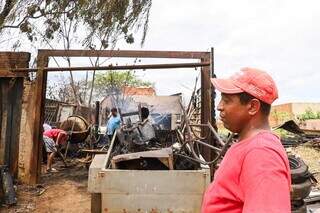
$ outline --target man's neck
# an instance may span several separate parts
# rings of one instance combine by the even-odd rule
[[[249,138],[257,134],[262,131],[270,130],[270,128],[269,124],[268,119],[264,119],[257,122],[256,120],[252,120],[243,128],[239,134],[239,141],[241,141],[245,139]]]

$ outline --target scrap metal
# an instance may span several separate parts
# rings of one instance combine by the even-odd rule
[[[173,170],[173,152],[171,148],[164,148],[159,150],[151,151],[139,152],[127,154],[119,155],[115,156],[111,161],[113,170],[114,169],[121,168],[121,165],[130,165],[125,168],[126,169],[152,169],[163,168],[162,163],[168,169]],[[155,159],[159,160],[158,161],[158,162],[154,160]],[[130,164],[130,162],[135,162],[132,164]],[[153,163],[148,163],[151,162]]]
[[[173,169],[199,169],[201,164],[204,165],[214,165],[219,162],[233,141],[234,134],[230,134],[226,141],[222,140],[210,122],[202,125],[196,118],[196,123],[191,121],[191,117],[199,111],[198,104],[196,103],[197,97],[196,87],[197,83],[197,78],[196,80],[195,87],[186,110],[180,101],[180,105],[183,113],[183,119],[180,125],[175,129],[176,133],[176,138],[175,142],[165,149],[170,149],[173,154]],[[152,160],[162,158],[158,155],[164,147],[164,144],[159,143],[159,139],[155,138],[152,142],[149,137],[148,140],[142,140],[139,136],[139,126],[144,123],[140,121],[132,124],[130,119],[127,119],[125,125],[116,131],[119,141],[119,143],[115,145],[112,155],[112,168],[123,169],[147,169],[162,168],[155,162]],[[216,138],[217,144],[216,146],[209,144],[205,142],[209,134],[204,137],[202,137],[195,133],[195,128],[207,128],[212,135]],[[209,161],[204,160],[204,159],[200,152],[200,146],[208,148],[213,152],[215,157]],[[156,131],[150,124],[150,128],[146,130],[147,134]],[[159,149],[156,151],[149,151],[152,149]],[[139,111],[134,113],[139,113]]]
[[[191,66],[196,67],[201,66],[201,97],[202,101],[201,108],[201,122],[206,123],[207,121],[211,122],[211,85],[210,81],[211,73],[209,68],[210,62],[210,52],[171,51],[143,51],[121,50],[38,50],[37,63],[37,76],[36,81],[35,104],[35,118],[33,124],[33,138],[30,153],[34,153],[30,157],[30,183],[38,183],[41,171],[40,163],[41,151],[41,143],[40,143],[42,136],[41,126],[44,119],[43,106],[44,108],[46,82],[48,74],[47,68],[48,66],[50,57],[121,57],[144,58],[164,58],[187,59],[193,60],[196,59],[200,61],[200,63]],[[202,150],[205,159],[211,159],[211,154],[205,150]],[[213,144],[211,138],[207,138],[208,144]],[[180,64],[181,67],[186,67],[186,64]],[[104,67],[109,71],[111,67]],[[152,67],[143,67],[143,69],[148,69]],[[163,69],[170,67],[165,67],[161,65]],[[138,67],[131,67],[132,69],[136,69]],[[70,71],[70,67],[65,71]],[[121,67],[127,69],[129,67]],[[51,68],[56,70],[58,68]]]
[[[7,166],[0,165],[0,173],[1,185],[2,191],[4,195],[4,203],[7,205],[13,205],[17,203],[17,198],[13,183],[13,180],[11,174],[10,174]]]

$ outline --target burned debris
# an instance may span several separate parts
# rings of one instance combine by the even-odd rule
[[[289,147],[295,147],[302,144],[313,147],[313,148],[318,149],[320,148],[320,138],[319,133],[310,133],[307,131],[305,131],[299,127],[299,125],[293,120],[288,120],[282,124],[277,126],[273,128],[274,131],[279,130],[284,130],[288,132],[286,135],[281,137],[281,141],[284,146],[284,147],[288,148]]]
[[[0,196],[2,193],[3,197],[4,198],[0,199],[0,203],[3,203],[9,206],[17,203],[17,199],[12,177],[11,174],[10,174],[7,166],[0,166],[0,178],[1,182],[0,191]]]
[[[200,93],[195,88],[186,110],[181,103],[181,100],[177,103],[180,109],[180,119],[172,129],[170,125],[164,125],[163,121],[169,117],[164,113],[152,112],[156,117],[150,115],[148,105],[143,106],[139,103],[137,109],[131,112],[121,113],[122,126],[115,133],[116,137],[103,148],[108,148],[108,153],[110,153],[110,161],[106,168],[129,169],[175,169],[179,170],[192,169],[190,170],[200,169],[202,165],[215,166],[222,158],[226,151],[233,141],[233,135],[231,135],[224,141],[221,139],[216,130],[209,122],[205,124],[200,124]],[[170,162],[172,161],[172,167],[165,164],[157,154],[163,155],[164,150],[170,150]],[[210,149],[214,157],[212,160],[205,160],[201,153],[202,148]],[[215,137],[216,145],[207,144],[208,137]],[[203,128],[209,129],[209,134],[205,136],[199,134]],[[132,117],[139,117],[137,119]],[[134,122],[131,120],[137,120]]]
[[[69,133],[69,143],[58,153],[62,160],[67,156],[71,157],[90,156],[84,163],[88,164],[93,162],[92,155],[108,154],[104,158],[104,170],[122,173],[128,172],[129,176],[140,170],[158,170],[169,176],[184,172],[195,176],[200,175],[201,177],[195,180],[205,180],[193,182],[205,183],[190,193],[198,192],[199,201],[202,197],[203,191],[209,182],[212,174],[200,170],[210,168],[214,169],[218,166],[226,151],[235,140],[232,134],[222,138],[218,133],[211,111],[214,107],[209,107],[212,95],[204,92],[210,90],[209,77],[209,58],[207,54],[202,55],[179,53],[177,57],[201,58],[203,67],[201,74],[202,81],[201,90],[194,89],[189,102],[186,106],[182,105],[178,94],[169,97],[154,96],[146,98],[137,95],[133,95],[118,104],[122,125],[113,135],[110,139],[104,137],[104,133],[100,132],[101,120],[99,123],[99,115],[103,110],[99,111],[99,102],[96,103],[96,111],[94,123],[89,125],[86,118],[78,115],[76,110],[72,112],[73,116],[64,116],[63,111],[74,110],[75,106],[67,106],[63,103],[58,109],[51,106],[46,109],[48,116],[43,119],[47,122],[52,122]],[[45,85],[45,75],[48,69],[39,69],[40,75],[37,96],[37,104],[31,114],[36,115],[35,122],[31,125],[35,127],[35,131],[32,135],[32,149],[34,156],[39,154],[38,148],[41,128],[39,124],[42,120],[39,106],[44,104],[40,96]],[[309,172],[301,172],[301,180],[297,182],[294,178],[293,184],[302,190],[306,190],[304,195],[297,195],[292,204],[300,209],[302,201],[310,191],[310,181],[312,177]],[[295,134],[299,135],[296,144],[308,142],[314,147],[319,147],[319,139],[303,133],[299,130],[295,129]],[[37,181],[38,168],[37,170],[38,160],[35,156],[28,164],[32,173],[32,181]],[[10,194],[12,187],[7,189],[7,204],[16,202],[14,194]],[[292,159],[290,165],[292,170],[300,169],[302,164]],[[173,195],[181,188],[171,190],[164,187],[160,189],[169,190]],[[125,105],[132,100],[140,104],[129,106]],[[104,178],[105,173],[98,173],[94,178]],[[154,183],[149,181],[149,192],[156,189],[152,188]],[[79,145],[80,151],[71,149],[74,144]],[[6,187],[11,185],[7,175]],[[58,118],[64,117],[64,121],[60,123]],[[117,187],[127,186],[110,183]],[[114,52],[103,52],[109,56]],[[146,179],[142,178],[140,183],[145,183]],[[163,58],[168,54],[159,53]],[[135,190],[130,193],[136,193],[136,187],[131,187]],[[295,128],[288,122],[289,128]],[[150,177],[156,177],[150,171]],[[171,179],[167,178],[165,182],[169,183]],[[171,52],[172,57],[177,53]],[[162,105],[155,110],[155,106]],[[301,188],[301,184],[308,186]],[[174,104],[169,102],[175,99]],[[113,188],[108,185],[104,188]],[[85,54],[93,54],[91,51]],[[139,192],[144,191],[140,187]],[[126,55],[131,54],[130,50]],[[165,104],[159,103],[163,101]]]
[[[171,148],[165,148],[161,149],[152,151],[138,152],[127,154],[118,155],[113,157],[111,161],[111,168],[114,169],[125,169],[148,170],[166,170],[170,169],[170,170],[174,169],[173,166],[173,153]]]

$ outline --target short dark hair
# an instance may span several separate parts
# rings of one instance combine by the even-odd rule
[[[253,96],[245,92],[241,92],[243,93],[239,93],[239,96],[241,104],[247,104],[250,100],[255,99],[257,99]],[[271,105],[264,102],[258,99],[260,101],[260,105],[261,105],[260,111],[263,115],[268,116],[269,116],[271,108]]]
[[[141,118],[144,119],[148,118],[149,114],[149,112],[148,108],[144,107],[142,107],[141,110]]]
[[[113,108],[112,107],[111,112],[117,112],[117,108]]]

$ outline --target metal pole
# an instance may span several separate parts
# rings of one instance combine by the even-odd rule
[[[98,136],[99,120],[100,102],[99,101],[96,101],[95,106],[95,126],[94,124],[95,130],[95,135],[97,139]]]
[[[84,71],[95,70],[99,71],[104,70],[104,71],[111,70],[115,70],[146,69],[163,69],[184,68],[190,68],[201,67],[210,66],[210,62],[206,61],[205,62],[199,63],[185,63],[165,64],[157,64],[137,65],[127,65],[115,66],[111,65],[107,66],[103,66],[97,67],[98,66],[84,67],[47,67],[43,68],[43,70],[48,72],[67,71]],[[39,68],[18,68],[14,69],[9,70],[15,72],[37,72]]]
[[[215,89],[211,84],[211,119],[212,125],[217,132],[216,118],[215,107],[215,103],[216,93]],[[210,71],[211,77],[212,78],[216,78],[216,76],[214,70],[214,49],[212,46],[210,54],[210,67],[211,73]]]

